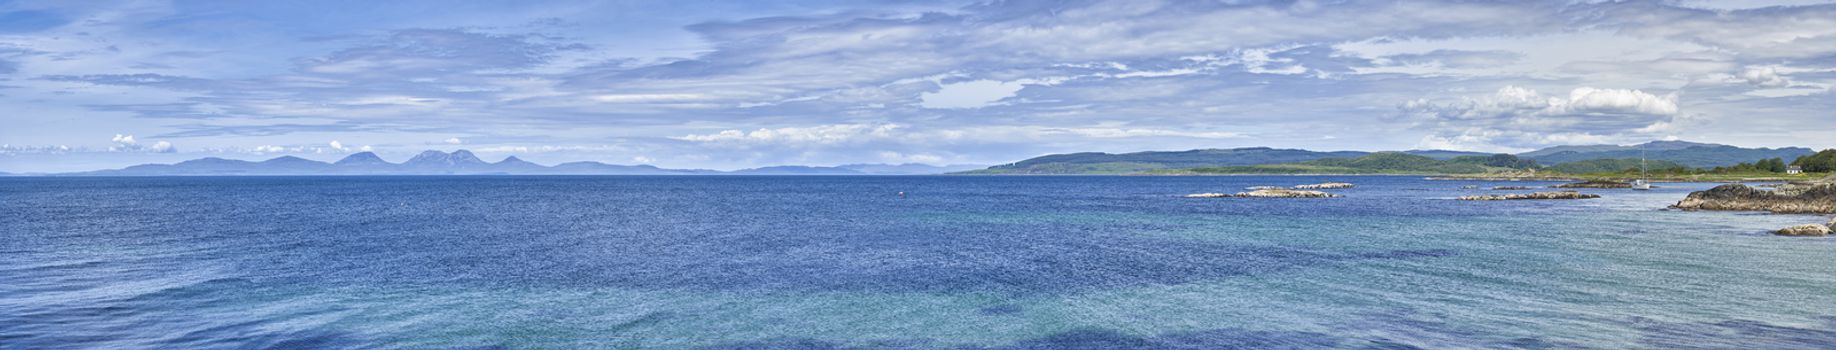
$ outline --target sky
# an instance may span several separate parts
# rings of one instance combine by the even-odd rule
[[[443,1],[0,1],[0,172],[80,171],[209,157],[255,160],[289,155],[329,161],[367,150],[397,162],[422,151],[470,149],[489,161],[512,155],[540,163],[586,160],[678,168],[732,169],[784,164],[829,165],[860,163],[1001,164],[1043,154],[1269,146],[1321,150],[1440,149],[1514,153],[1554,145],[1635,143],[1675,139],[1753,147],[1836,147],[1836,6],[1819,1],[1031,1]]]

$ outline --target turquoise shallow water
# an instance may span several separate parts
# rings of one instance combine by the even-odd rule
[[[1432,181],[1401,177],[325,177],[317,178],[5,178],[0,186],[0,348],[768,348],[801,349],[854,348],[1824,348],[1836,343],[1836,274],[1826,262],[1836,254],[1836,240],[1770,236],[1766,230],[1828,219],[1819,216],[1667,211],[1662,207],[1711,184],[1670,184],[1657,191],[1593,190],[1606,198],[1580,201],[1461,202],[1453,196],[1498,192],[1458,188],[1516,183]],[[1335,199],[1185,199],[1180,194],[1327,181],[1359,183]]]

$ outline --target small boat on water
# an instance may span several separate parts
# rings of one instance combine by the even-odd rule
[[[1631,182],[1632,189],[1637,190],[1648,190],[1652,189],[1652,185],[1648,181],[1644,179],[1636,179]]]

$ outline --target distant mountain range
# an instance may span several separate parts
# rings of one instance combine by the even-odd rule
[[[1575,146],[1559,146],[1518,154],[1518,156],[1550,165],[1572,162],[1599,159],[1640,159],[1642,154],[1644,159],[1667,161],[1694,168],[1710,168],[1720,166],[1732,166],[1742,162],[1751,163],[1762,159],[1781,158],[1788,163],[1798,157],[1813,154],[1814,150],[1800,147],[1772,148],[1744,148],[1726,145],[1688,142],[1684,141],[1657,141],[1638,145],[1627,146],[1605,145]]]
[[[1294,149],[1279,149],[1263,147],[1252,148],[1213,149],[1161,152],[1154,151],[1117,154],[1091,152],[1049,155],[1033,158],[1010,164],[998,165],[981,170],[965,172],[965,174],[1127,174],[1166,169],[1179,169],[1255,165],[1300,162],[1328,158],[1352,158],[1370,154],[1366,152],[1348,151],[1322,152]]]
[[[1209,149],[1161,152],[1140,152],[1119,154],[1101,153],[1076,153],[1041,156],[1010,164],[994,166],[983,170],[964,172],[964,174],[1129,174],[1178,169],[1221,168],[1309,162],[1327,159],[1351,159],[1371,155],[1375,152],[1349,151],[1315,151],[1296,149],[1282,149],[1263,147],[1226,149]],[[1489,156],[1489,153],[1441,150],[1410,150],[1402,153],[1440,160],[1447,160],[1464,156]]]
[[[1347,169],[1318,169],[1317,161],[1329,159],[1353,160],[1378,153],[1398,153],[1445,161],[1463,157],[1492,155],[1487,153],[1443,150],[1415,150],[1398,152],[1318,151],[1254,147],[1244,148],[1111,154],[1107,153],[1077,153],[1048,155],[974,171],[963,172],[963,174],[1106,174],[1165,173],[1171,170],[1208,168],[1213,171],[1240,170],[1259,173],[1284,169],[1303,172],[1342,171]],[[1647,159],[1674,163],[1689,167],[1704,168],[1749,163],[1768,158],[1781,158],[1788,162],[1798,157],[1815,153],[1809,148],[1743,148],[1725,145],[1676,141],[1657,141],[1633,146],[1606,145],[1560,146],[1514,155],[1520,158],[1547,165],[1602,159],[1639,159],[1642,151]],[[1399,157],[1388,156],[1381,158],[1393,161]],[[1271,168],[1266,165],[1293,165]],[[1264,166],[1257,170],[1242,167]]]
[[[1397,152],[1317,151],[1263,147],[1122,153],[1076,153],[1048,155],[985,168],[971,165],[934,166],[922,164],[854,164],[831,167],[801,166],[777,166],[729,171],[660,168],[648,165],[619,165],[596,162],[574,162],[545,166],[511,156],[497,162],[487,162],[468,151],[425,151],[402,163],[392,163],[370,152],[357,153],[330,163],[289,156],[260,161],[205,158],[170,164],[147,164],[118,169],[54,175],[84,176],[319,175],[788,175],[890,175],[961,174],[1003,175],[1058,174],[1090,175],[1162,173],[1458,173],[1548,166],[1550,170],[1615,168],[1642,155],[1656,165],[1706,168],[1756,162],[1761,159],[1778,158],[1789,161],[1815,152],[1807,148],[1744,148],[1726,145],[1675,141],[1658,141],[1632,146],[1605,145],[1560,146],[1512,155],[1443,150],[1414,150]],[[22,175],[0,173],[2,177]]]
[[[1404,152],[1377,152],[1353,158],[1326,158],[1300,162],[1256,165],[1153,170],[1149,174],[1184,175],[1217,174],[1436,174],[1470,174],[1519,170],[1534,167],[1535,163],[1523,160],[1515,156],[1506,154],[1488,155],[1467,155],[1444,159]]]
[[[737,170],[731,172],[696,169],[668,169],[647,165],[618,165],[595,162],[572,162],[546,166],[526,161],[514,156],[495,162],[486,162],[467,150],[445,152],[429,150],[421,153],[402,163],[391,163],[370,152],[355,153],[335,162],[328,163],[291,156],[285,156],[262,161],[248,161],[217,158],[204,158],[172,164],[152,164],[131,166],[122,169],[60,174],[71,176],[227,176],[250,175],[910,175],[939,174],[981,167],[964,165],[942,167],[919,164],[854,164],[835,167],[784,166]]]

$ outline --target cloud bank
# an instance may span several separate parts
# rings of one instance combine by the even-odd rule
[[[1670,137],[1753,146],[1836,147],[1836,131],[1803,126],[1828,120],[1836,57],[1836,4],[1774,5],[1655,1],[1575,2],[1056,1],[679,3],[656,1],[450,4],[414,0],[333,17],[313,4],[136,2],[128,4],[6,3],[0,11],[23,13],[22,24],[0,33],[0,106],[14,112],[0,118],[0,140],[11,154],[40,156],[0,158],[0,170],[28,170],[44,163],[75,162],[104,151],[153,157],[206,153],[223,156],[330,155],[366,149],[393,155],[460,147],[547,157],[724,169],[791,163],[824,165],[895,160],[937,163],[1001,163],[1045,153],[1256,146],[1375,150],[1411,148],[1515,150],[1574,143],[1627,143]],[[124,134],[105,142],[99,132]]]

